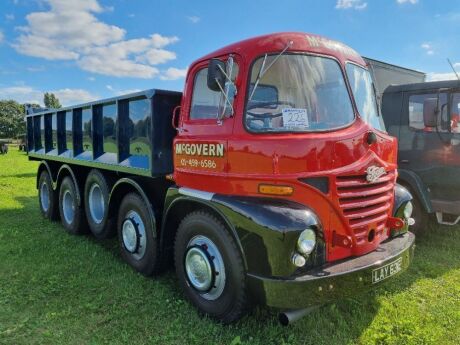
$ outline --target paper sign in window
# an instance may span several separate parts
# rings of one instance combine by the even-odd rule
[[[285,108],[282,110],[283,124],[284,127],[300,129],[305,129],[309,127],[309,123],[307,109],[299,108]]]

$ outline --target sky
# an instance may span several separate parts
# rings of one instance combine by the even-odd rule
[[[42,104],[44,92],[54,92],[65,106],[147,89],[154,88],[182,91],[187,68],[195,60],[226,45],[254,36],[276,32],[295,31],[318,34],[347,44],[364,56],[425,72],[430,80],[454,79],[455,75],[447,62],[448,57],[460,73],[460,0],[308,0],[258,1],[164,0],[0,0],[0,99],[14,99],[21,103],[29,102]]]

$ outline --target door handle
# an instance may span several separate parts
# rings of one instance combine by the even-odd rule
[[[399,163],[409,163],[409,160],[405,159],[403,159],[399,161],[401,162]]]

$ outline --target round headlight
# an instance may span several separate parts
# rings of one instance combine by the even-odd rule
[[[405,219],[409,219],[412,215],[413,210],[413,206],[411,202],[409,200],[404,207],[404,212],[403,210],[404,217]]]
[[[297,251],[303,255],[307,255],[311,254],[315,247],[316,243],[316,235],[314,230],[310,229],[305,229],[300,235],[297,242]]]

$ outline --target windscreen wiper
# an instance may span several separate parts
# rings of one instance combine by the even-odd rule
[[[266,69],[264,68],[268,56],[266,53],[265,55],[255,83],[252,91],[249,98],[249,102],[252,98],[259,83],[261,79],[264,75],[274,64],[287,50],[287,49],[291,47],[293,43],[293,41],[289,41],[286,46],[275,58]]]

